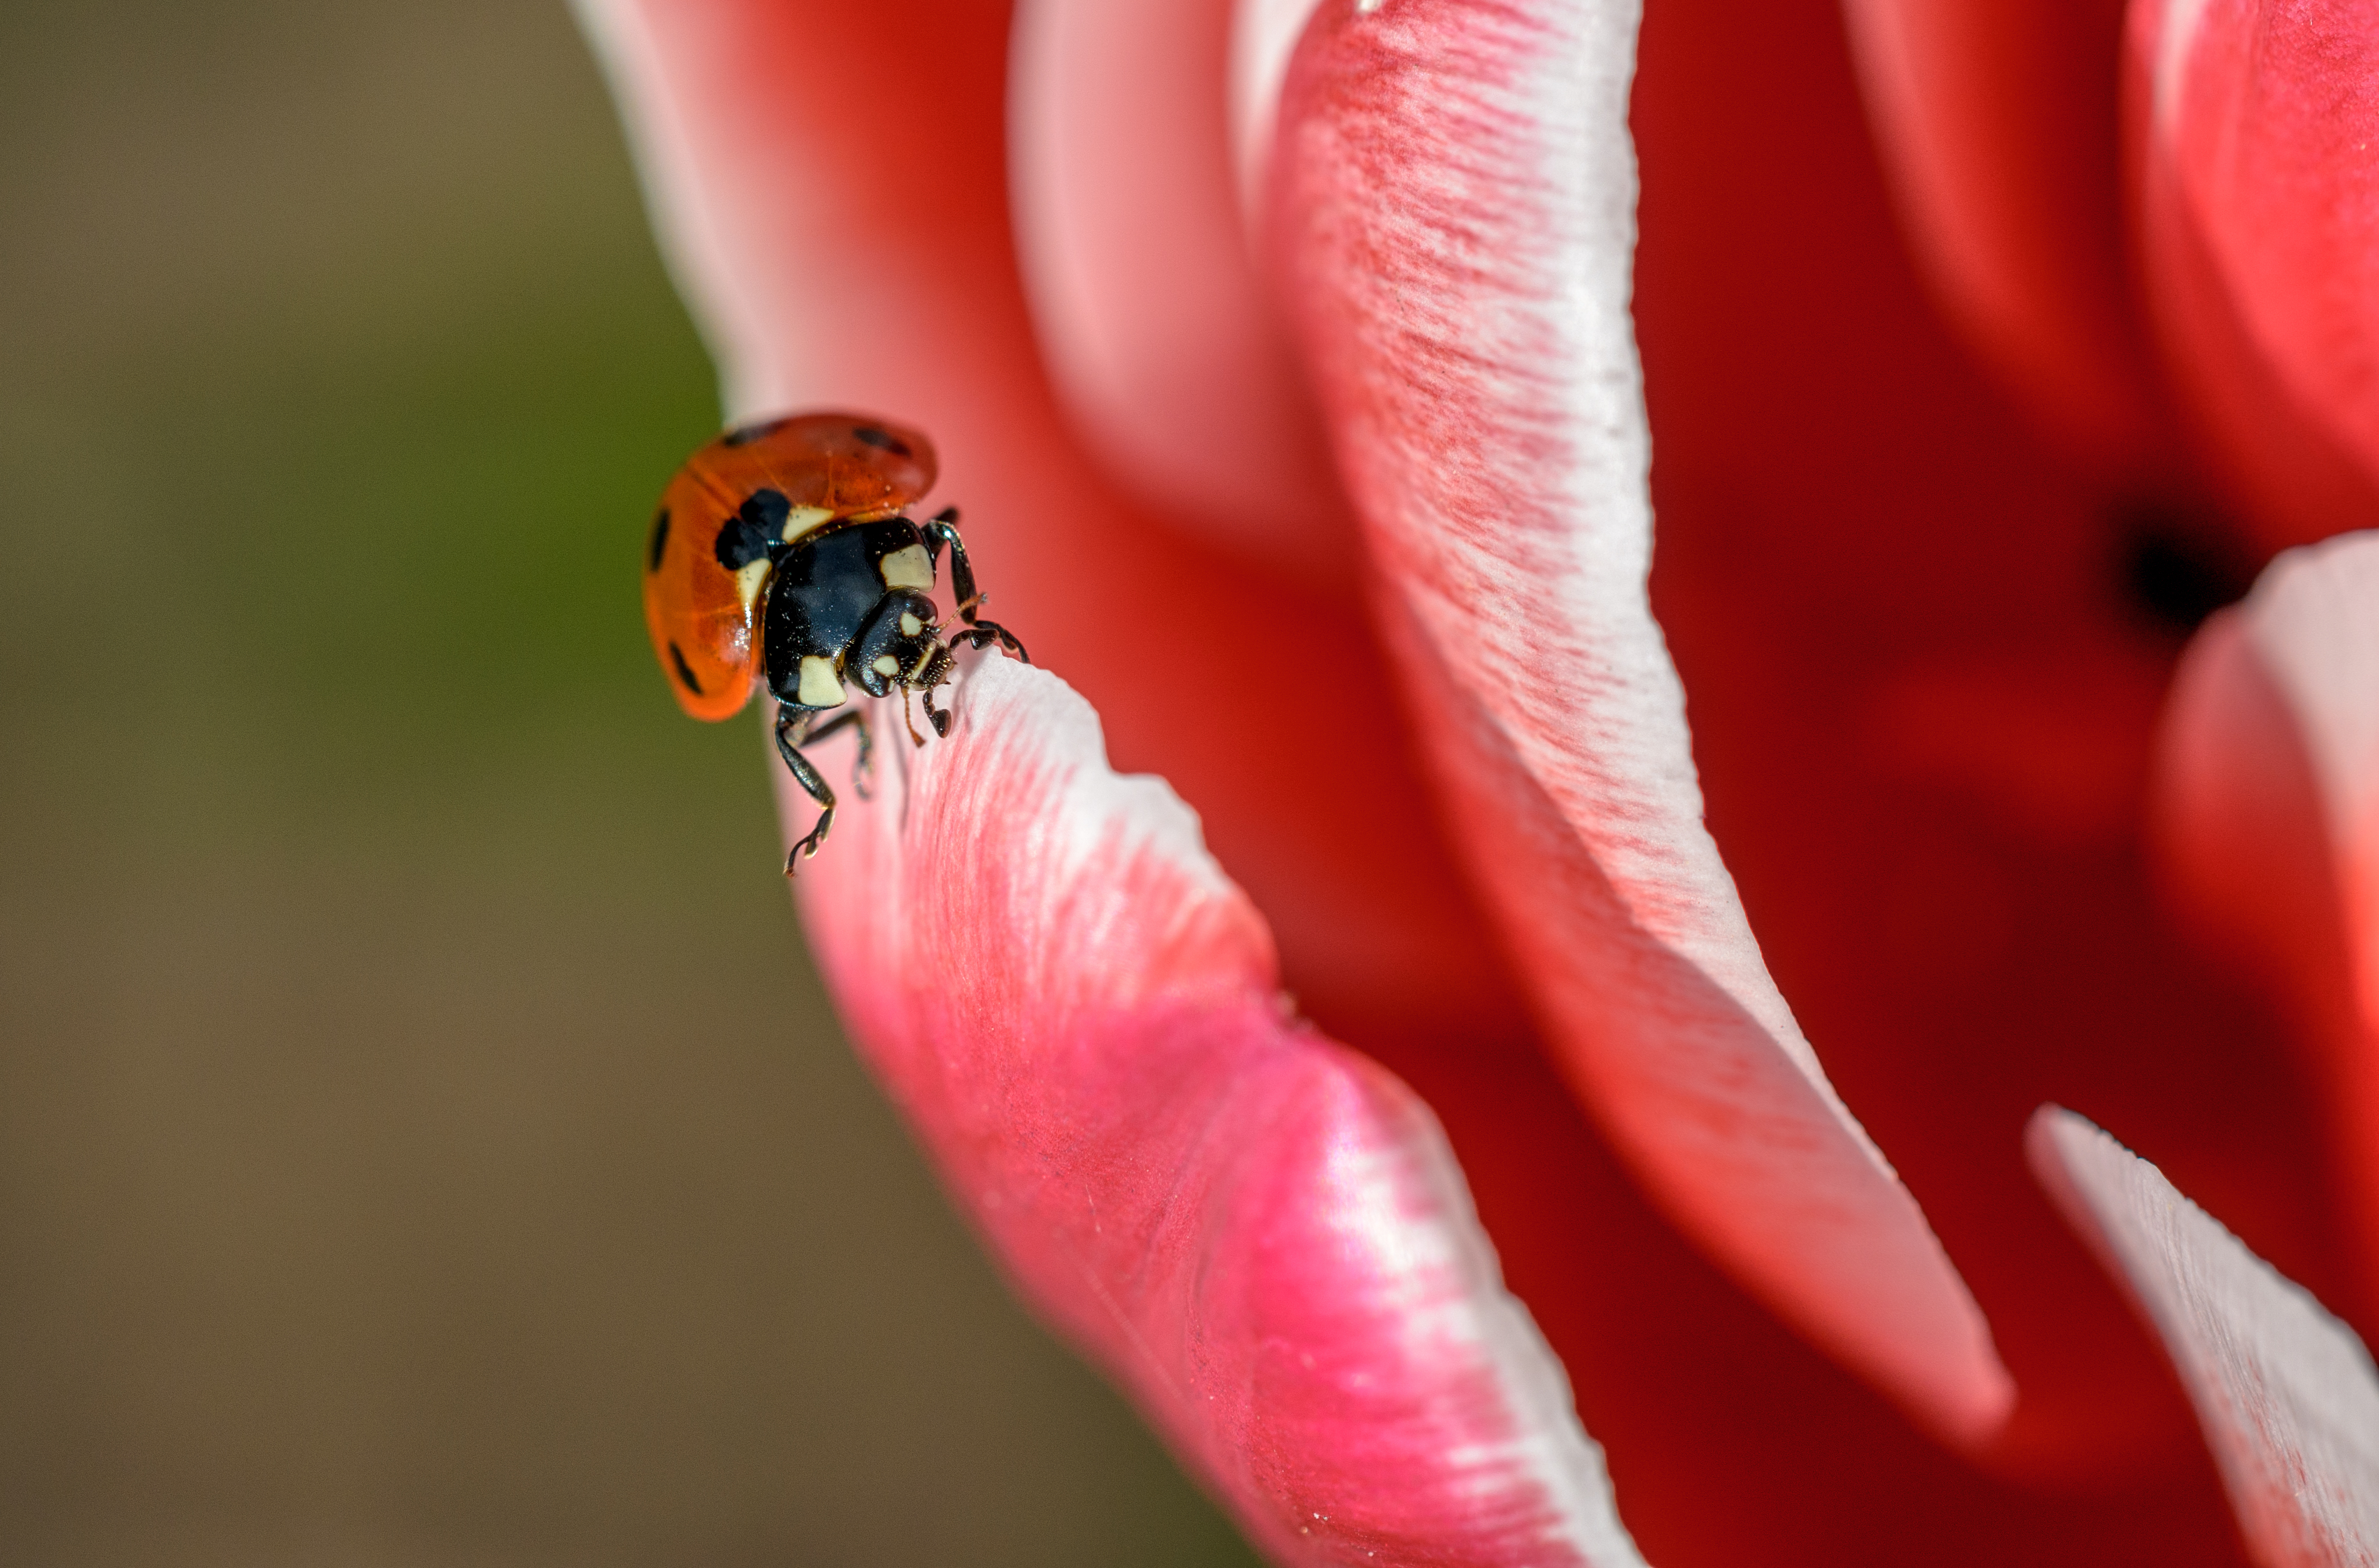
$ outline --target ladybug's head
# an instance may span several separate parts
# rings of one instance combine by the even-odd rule
[[[845,665],[849,676],[868,696],[882,697],[897,686],[926,692],[947,681],[955,665],[952,654],[938,635],[937,612],[932,600],[920,591],[903,588],[888,592],[856,641]]]

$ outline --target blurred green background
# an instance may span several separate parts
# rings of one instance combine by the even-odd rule
[[[1013,1308],[836,1034],[784,897],[758,726],[681,719],[645,649],[634,566],[651,500],[677,459],[716,425],[710,368],[658,263],[606,94],[559,0],[189,4],[8,0],[0,28],[0,1561],[51,1563],[1243,1563],[1251,1560],[1117,1402]]]

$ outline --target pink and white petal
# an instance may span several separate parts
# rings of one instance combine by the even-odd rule
[[[2363,532],[2290,552],[2275,562],[2240,613],[2257,652],[2297,719],[2315,779],[2344,906],[2347,953],[2361,1020],[2379,1053],[2379,532]]]
[[[1639,1560],[1614,1514],[1599,1452],[1576,1423],[1564,1374],[1502,1277],[1435,1120],[1402,1082],[1298,1021],[1283,997],[1263,921],[1203,849],[1196,817],[1160,779],[1113,774],[1091,706],[1050,673],[991,657],[960,676],[951,737],[920,750],[887,743],[871,802],[846,797],[830,842],[795,878],[815,953],[863,1056],[910,1120],[948,1186],[1029,1299],[1111,1372],[1267,1552],[1283,1563],[1636,1564]],[[822,746],[838,789],[850,782],[848,742]],[[785,782],[787,819],[806,819],[806,802]]]
[[[997,615],[1100,706],[1116,754],[1165,777],[1201,810],[1208,840],[1272,921],[1290,982],[1312,1016],[1362,1043],[1448,1038],[1518,1010],[1446,850],[1427,829],[1427,791],[1409,756],[1384,664],[1355,600],[1322,597],[1212,549],[1117,488],[1083,452],[1051,393],[1018,274],[1007,184],[1008,10],[999,0],[576,0],[580,15],[611,72],[653,204],[659,238],[720,363],[731,416],[818,404],[879,411],[929,431],[940,453],[943,500],[963,504],[968,540]]]
[[[1383,587],[1381,608],[1455,827],[1572,1081],[1660,1203],[1741,1281],[1814,1341],[1954,1441],[1982,1442],[2007,1419],[2014,1393],[1979,1309],[1892,1169],[1842,1104],[1772,983],[1702,815],[1679,683],[1647,602],[1648,439],[1628,310],[1636,172],[1626,120],[1636,17],[1634,4],[1466,6],[1451,0],[1326,0],[1286,68],[1271,165],[1270,251]]]
[[[1010,163],[1020,259],[1045,358],[1073,421],[1120,481],[1161,508],[1169,519],[1248,558],[1351,596],[1354,581],[1352,529],[1308,388],[1267,301],[1244,235],[1226,120],[1230,0],[1027,0],[1017,8],[1010,80]]]
[[[1843,0],[1861,82],[1880,151],[1920,264],[1968,344],[2062,444],[2124,479],[2145,478],[2168,444],[2156,368],[2135,312],[2122,219],[2118,98],[2123,0]]]
[[[2207,622],[2190,649],[2169,696],[2156,773],[2157,844],[2172,887],[2195,925],[2262,977],[2288,1002],[2329,1092],[2321,1098],[2337,1116],[2333,1138],[2354,1176],[2364,1234],[2361,1260],[2379,1296],[2379,533],[2358,533],[2282,554],[2245,602]]]
[[[2027,1128],[2027,1152],[2036,1176],[2158,1336],[2181,1378],[2223,1477],[2251,1554],[2264,1568],[2366,1568],[2379,1562],[2379,1372],[2355,1333],[2173,1188],[2156,1168],[2077,1115],[2045,1105]]]
[[[2152,308],[2178,383],[2263,536],[2275,546],[2311,541],[2338,531],[2379,525],[2379,166],[2367,151],[2379,133],[2379,30],[2364,0],[2134,0],[2128,43],[2126,119],[2137,154],[2141,241]]]

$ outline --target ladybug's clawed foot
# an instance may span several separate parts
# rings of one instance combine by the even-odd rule
[[[829,807],[824,811],[811,832],[793,846],[787,857],[785,874],[790,877],[793,875],[801,860],[815,855],[826,840],[834,814],[834,809]]]
[[[815,853],[827,838],[837,802],[833,791],[799,746],[803,740],[818,738],[808,730],[815,712],[780,705],[776,724],[776,741],[787,767],[806,793],[824,809],[811,833],[795,844],[787,858],[786,874],[791,875],[799,860]],[[863,723],[852,710],[832,719],[817,732],[820,736],[851,722]]]
[[[952,642],[979,649],[996,642],[1023,663],[1031,664],[1032,660],[1020,641],[1004,626],[989,621],[980,621],[960,632],[952,638]]]
[[[929,687],[923,692],[923,704],[929,722],[938,737],[947,738],[949,733],[951,716],[936,707],[935,704],[933,689]]]

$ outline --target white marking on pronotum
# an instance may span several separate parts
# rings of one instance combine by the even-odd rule
[[[753,560],[735,573],[736,588],[743,607],[747,613],[751,610],[771,573],[772,563],[766,556]]]
[[[877,674],[888,678],[899,674],[900,667],[896,658],[888,654],[877,657],[873,662],[873,668]]]
[[[780,532],[781,540],[790,544],[832,518],[833,513],[829,509],[813,506],[798,506],[791,508]]]
[[[845,700],[845,690],[831,660],[822,656],[809,655],[801,659],[797,699],[803,706],[818,708],[840,706]]]
[[[879,565],[879,572],[888,588],[908,588],[927,592],[934,585],[934,569],[932,561],[922,544],[912,544],[885,556]]]
[[[914,637],[923,631],[923,622],[912,613],[904,611],[900,617],[899,624],[902,636]]]

